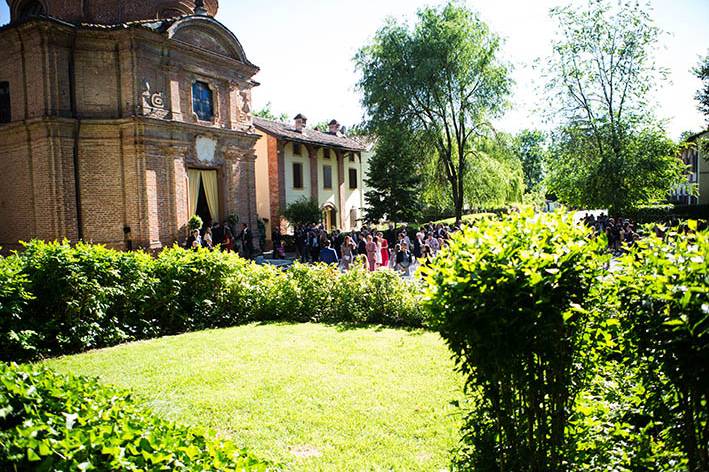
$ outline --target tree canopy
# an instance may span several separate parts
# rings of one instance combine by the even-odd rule
[[[696,99],[698,102],[698,109],[707,117],[707,121],[709,121],[709,52],[706,57],[702,58],[700,62],[693,71],[696,77],[702,81],[702,88],[696,92]]]
[[[369,173],[367,177],[367,186],[371,189],[365,194],[366,204],[366,220],[375,223],[385,219],[396,223],[413,222],[418,221],[421,213],[422,203],[421,197],[422,183],[420,168],[426,157],[426,144],[416,135],[411,133],[405,128],[398,129],[394,127],[382,128],[382,133],[378,136],[373,155],[369,162]]]
[[[370,127],[380,135],[383,128],[394,124],[425,136],[433,149],[451,196],[457,217],[461,217],[465,201],[465,183],[471,168],[471,159],[480,157],[479,149],[474,146],[476,139],[491,134],[490,119],[499,115],[504,108],[510,85],[507,66],[498,59],[500,40],[475,13],[461,4],[452,1],[439,8],[424,8],[418,11],[416,24],[412,27],[390,19],[376,34],[373,42],[359,51],[355,59],[361,76],[357,86],[363,93],[363,104],[367,112]]]
[[[514,145],[515,151],[521,161],[524,174],[524,182],[526,189],[531,190],[536,189],[543,179],[544,174],[544,170],[543,166],[546,153],[545,145],[546,137],[541,131],[535,130],[523,130],[514,137]]]
[[[551,10],[560,33],[553,45],[554,54],[549,60],[549,81],[547,86],[553,110],[562,125],[556,133],[552,156],[547,160],[549,171],[547,182],[550,190],[566,203],[580,206],[609,208],[615,211],[663,199],[682,178],[682,165],[676,157],[676,149],[666,137],[664,131],[655,119],[648,101],[650,92],[656,88],[665,73],[655,62],[653,54],[661,34],[649,15],[649,7],[631,2],[619,5],[607,0],[588,0],[585,6],[577,4]]]

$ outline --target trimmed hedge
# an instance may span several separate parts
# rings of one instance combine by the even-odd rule
[[[59,375],[43,367],[9,365],[0,363],[0,470],[182,470],[186,471],[223,470],[242,470],[257,471],[276,470],[269,464],[259,460],[230,442],[161,419],[135,403],[127,392],[103,386],[93,379]]]
[[[709,471],[709,232],[697,231],[697,221],[688,221],[689,232],[670,232],[664,240],[652,235],[638,242],[631,252],[622,259],[620,272],[616,282],[623,319],[626,363],[637,366],[649,392],[643,402],[645,413],[652,418],[657,431],[656,436],[668,444],[681,446],[688,461],[676,470]]]
[[[417,284],[404,281],[391,271],[368,272],[358,268],[342,275],[332,266],[305,266],[297,263],[286,272],[271,266],[259,266],[234,254],[208,250],[190,251],[175,247],[162,252],[155,258],[140,252],[119,252],[96,245],[33,241],[22,251],[0,260],[0,361],[23,361],[111,346],[124,342],[206,329],[226,327],[257,321],[340,322],[420,327],[425,319],[418,302]]]
[[[569,433],[569,417],[577,396],[592,375],[593,363],[587,351],[593,346],[594,320],[590,313],[593,290],[605,261],[603,243],[590,235],[590,229],[573,222],[573,215],[554,214],[536,215],[529,210],[500,220],[486,219],[454,236],[451,243],[426,271],[428,286],[427,304],[433,324],[451,348],[460,371],[465,375],[467,392],[473,399],[474,409],[468,416],[464,430],[464,447],[456,461],[461,470],[567,471],[574,447],[574,439]]]

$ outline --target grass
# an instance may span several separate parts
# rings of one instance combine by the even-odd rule
[[[182,423],[204,426],[231,437],[257,455],[284,464],[289,471],[359,471],[368,470],[433,471],[447,469],[451,450],[456,446],[462,419],[458,410],[450,402],[463,400],[461,377],[455,373],[449,351],[436,333],[373,328],[350,329],[310,324],[270,324],[196,333],[132,344],[46,362],[60,371],[100,377],[102,381],[130,389],[159,414]]]

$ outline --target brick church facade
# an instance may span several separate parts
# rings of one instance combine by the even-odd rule
[[[237,38],[215,18],[219,1],[135,0],[9,0],[11,23],[0,28],[0,133],[0,246],[11,249],[18,241],[35,238],[85,240],[123,249],[139,248],[156,249],[184,239],[188,220],[195,212],[207,220],[222,221],[234,216],[256,229],[255,144],[258,138],[251,119],[251,91],[258,68],[249,62]]]

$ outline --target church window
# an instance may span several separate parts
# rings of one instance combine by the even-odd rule
[[[196,81],[193,85],[193,110],[199,120],[206,121],[211,121],[214,115],[213,110],[213,94],[208,84],[204,82]]]
[[[7,123],[11,122],[11,110],[10,93],[9,82],[0,82],[0,123]]]

